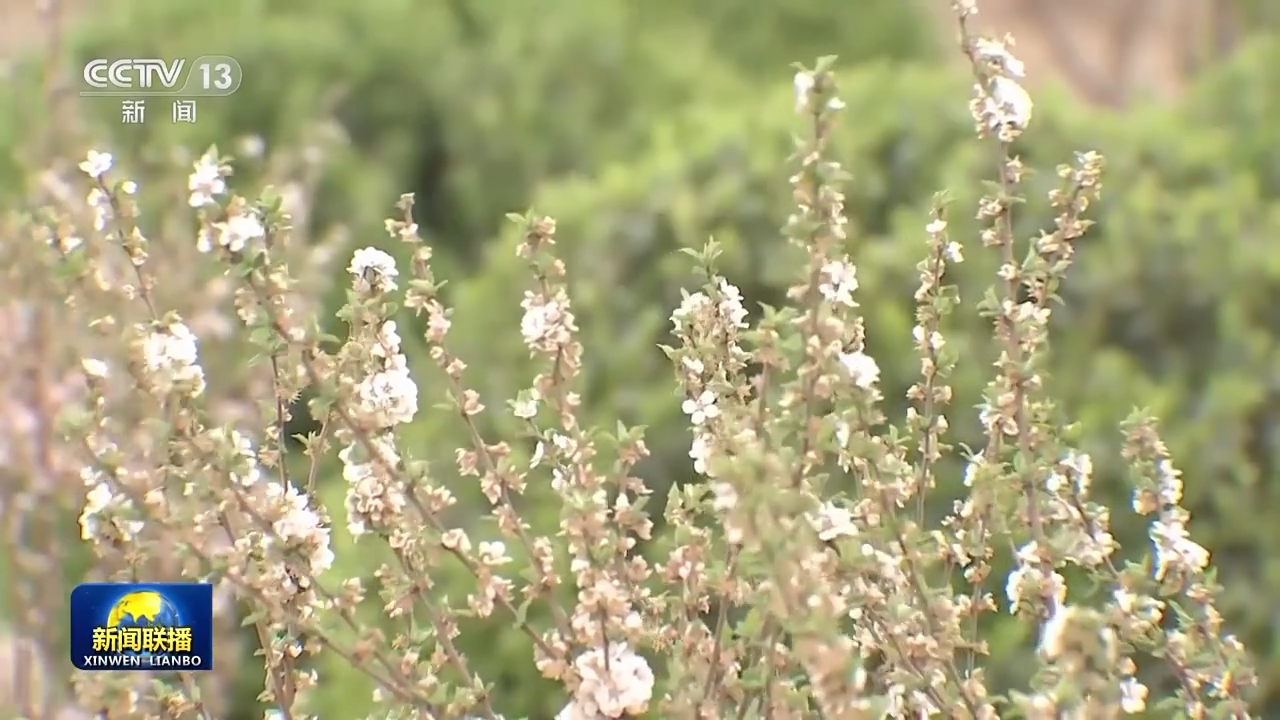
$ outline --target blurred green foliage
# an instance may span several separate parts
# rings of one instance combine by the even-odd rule
[[[938,47],[911,3],[883,0],[852,6],[821,0],[628,3],[610,0],[453,2],[231,0],[211,6],[154,0],[117,0],[73,38],[74,59],[228,54],[240,59],[246,81],[234,97],[202,102],[195,127],[153,121],[140,130],[115,123],[116,106],[98,107],[97,127],[122,157],[162,157],[175,142],[196,148],[256,133],[272,148],[307,142],[313,122],[331,113],[350,141],[327,159],[315,225],[349,224],[362,244],[375,241],[399,191],[416,191],[423,232],[438,250],[456,310],[452,343],[471,367],[469,381],[492,408],[481,420],[491,436],[510,428],[502,409],[532,374],[518,334],[518,302],[527,281],[502,215],[532,205],[560,221],[560,251],[570,267],[587,360],[586,419],[612,429],[615,420],[648,426],[653,457],[641,470],[657,491],[691,480],[688,439],[658,343],[690,272],[675,250],[716,238],[726,249],[723,270],[753,302],[778,303],[789,277],[778,229],[790,210],[786,178],[792,123],[788,63],[838,53],[847,110],[836,152],[853,174],[847,204],[872,350],[880,360],[893,413],[913,377],[911,298],[932,194],[949,189],[955,238],[970,240],[959,272],[970,303],[990,282],[995,263],[974,239],[973,207],[995,159],[972,138],[965,77],[937,63]],[[1163,419],[1167,439],[1184,471],[1193,531],[1221,563],[1230,624],[1258,656],[1267,695],[1262,715],[1280,714],[1280,645],[1273,637],[1277,608],[1258,599],[1280,599],[1280,527],[1267,519],[1280,501],[1280,250],[1280,74],[1280,44],[1264,38],[1249,45],[1230,66],[1210,72],[1178,107],[1140,107],[1121,117],[1085,110],[1052,93],[1038,95],[1037,118],[1018,150],[1034,169],[1017,229],[1024,238],[1051,224],[1044,194],[1057,183],[1051,170],[1078,150],[1100,150],[1108,159],[1105,190],[1055,319],[1052,387],[1070,416],[1083,423],[1079,443],[1096,457],[1098,491],[1115,509],[1116,534],[1130,553],[1146,549],[1145,527],[1127,511],[1115,426],[1135,406],[1149,406]],[[477,671],[498,685],[494,700],[508,716],[551,717],[564,701],[534,670],[527,641],[502,618],[463,626],[462,643]],[[453,477],[452,450],[465,440],[452,416],[427,407],[442,396],[440,376],[418,351],[424,410],[403,438],[462,499],[454,521],[484,528],[485,503],[476,489]],[[976,406],[993,352],[988,325],[972,311],[954,316],[947,338],[963,357],[951,421],[956,440],[977,443]],[[345,720],[367,712],[369,687],[361,677],[326,658],[320,716]],[[991,625],[993,683],[1007,687],[1024,679],[1020,632],[1000,619]],[[382,555],[339,534],[337,575],[371,578]],[[553,529],[557,513],[544,488],[531,488],[531,523]],[[460,567],[434,579],[441,592],[460,602],[470,587]],[[331,477],[322,492],[340,510],[344,487]],[[246,689],[261,679],[246,661]],[[2,120],[8,144],[22,131]]]

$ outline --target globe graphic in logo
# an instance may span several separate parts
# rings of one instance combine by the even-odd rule
[[[108,628],[177,627],[182,626],[181,618],[175,606],[165,596],[153,591],[140,591],[128,593],[115,602],[110,611],[106,624]],[[151,652],[126,650],[122,654],[147,658],[151,656]]]

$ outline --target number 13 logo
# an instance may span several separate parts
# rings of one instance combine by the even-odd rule
[[[220,90],[227,90],[233,85],[234,81],[232,74],[232,66],[227,63],[221,63],[214,65],[206,63],[201,66],[203,78],[203,87],[207,90],[213,88]]]

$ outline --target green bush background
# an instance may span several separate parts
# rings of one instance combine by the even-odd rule
[[[142,128],[121,126],[110,101],[86,103],[87,117],[121,157],[156,156],[172,144],[201,147],[256,132],[272,147],[299,144],[328,107],[351,140],[326,166],[314,227],[347,223],[361,243],[382,243],[381,223],[400,191],[418,192],[420,222],[450,280],[455,349],[471,364],[471,383],[488,401],[486,431],[503,432],[503,402],[527,383],[531,371],[517,329],[525,278],[502,215],[531,206],[557,217],[587,351],[586,413],[593,422],[647,425],[654,456],[641,470],[657,489],[689,481],[688,437],[658,343],[690,272],[676,248],[698,246],[712,235],[726,247],[723,270],[753,302],[778,302],[786,280],[778,229],[789,210],[785,162],[791,147],[790,63],[838,53],[846,111],[835,151],[852,172],[848,210],[870,336],[894,411],[912,378],[910,301],[929,202],[936,190],[950,189],[956,238],[973,239],[972,208],[994,161],[972,138],[964,74],[939,61],[944,47],[910,2],[809,0],[652,0],[515,0],[414,2],[409,0],[230,0],[210,5],[149,0],[113,0],[77,27],[68,49],[75,64],[94,57],[233,55],[246,78],[236,96],[201,102],[198,124],[178,127],[157,116]],[[1149,406],[1163,419],[1168,441],[1184,471],[1195,536],[1213,550],[1228,589],[1222,608],[1257,659],[1264,683],[1262,716],[1280,715],[1280,645],[1273,637],[1280,608],[1280,529],[1269,513],[1280,506],[1280,249],[1280,43],[1264,35],[1250,40],[1229,65],[1209,71],[1176,106],[1141,106],[1119,116],[1085,109],[1052,92],[1038,94],[1037,119],[1019,149],[1034,174],[1017,229],[1027,237],[1049,221],[1043,200],[1057,165],[1077,150],[1099,149],[1109,160],[1104,194],[1055,322],[1052,389],[1082,426],[1081,442],[1098,464],[1097,490],[1115,506],[1116,533],[1130,553],[1146,549],[1145,528],[1127,512],[1116,426],[1133,406]],[[462,643],[508,717],[551,718],[564,699],[534,671],[527,641],[498,619],[464,626]],[[992,352],[987,326],[972,311],[955,315],[947,336],[963,357],[952,423],[956,440],[976,442],[976,406]],[[424,409],[404,439],[447,482],[453,449],[465,441],[449,414],[430,410],[442,384],[422,352],[417,353]],[[325,658],[319,716],[343,720],[368,713],[369,688],[360,676]],[[1007,619],[991,623],[992,683],[1005,688],[1024,679],[1026,636]],[[339,534],[338,575],[371,577],[381,555]],[[960,272],[970,301],[988,284],[994,264],[974,242]],[[0,122],[1,141],[15,148],[39,117],[32,109]],[[240,718],[259,716],[252,689],[262,673],[246,658]],[[480,494],[459,480],[460,519],[485,515]],[[436,579],[451,598],[465,596],[467,581],[461,573]],[[331,467],[323,491],[340,513],[343,484]],[[533,523],[553,526],[555,506],[542,502]],[[9,162],[0,180],[15,188],[23,171]]]

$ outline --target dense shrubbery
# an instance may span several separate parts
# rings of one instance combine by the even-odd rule
[[[434,249],[453,317],[452,350],[469,362],[468,382],[495,411],[476,418],[485,435],[511,437],[522,425],[501,411],[535,372],[515,314],[528,273],[500,222],[504,213],[530,205],[559,219],[557,254],[566,261],[585,355],[583,424],[645,426],[652,456],[636,468],[657,494],[698,481],[690,463],[688,429],[657,343],[671,344],[669,314],[693,279],[681,248],[700,248],[712,236],[723,249],[717,269],[743,290],[748,308],[782,305],[797,264],[777,229],[795,207],[784,176],[796,123],[781,67],[789,60],[839,50],[844,117],[829,151],[852,175],[844,190],[868,353],[879,360],[887,416],[903,417],[906,390],[919,378],[912,302],[934,193],[950,190],[950,234],[966,241],[966,263],[948,269],[948,280],[966,289],[965,308],[947,319],[947,346],[959,356],[950,421],[952,440],[979,449],[985,442],[975,409],[1000,349],[972,305],[995,271],[995,254],[979,249],[973,211],[1001,160],[972,138],[973,120],[963,104],[968,77],[930,64],[922,26],[893,3],[876,3],[876,17],[814,25],[828,9],[817,0],[749,14],[752,26],[730,32],[735,3],[719,3],[703,22],[661,2],[631,16],[617,3],[379,3],[231,3],[207,8],[141,0],[75,38],[77,57],[218,52],[240,58],[247,79],[238,96],[204,104],[196,127],[120,128],[106,114],[86,120],[89,133],[110,132],[117,157],[132,159],[144,206],[161,204],[153,188],[176,181],[169,151],[256,135],[266,140],[267,158],[236,162],[237,193],[303,177],[309,143],[324,149],[303,236],[318,242],[333,234],[338,264],[380,232],[390,199],[406,186],[417,191],[420,232]],[[1255,598],[1280,596],[1280,567],[1268,551],[1280,538],[1268,522],[1276,485],[1280,258],[1270,240],[1280,228],[1280,86],[1269,69],[1280,64],[1280,47],[1262,41],[1202,83],[1180,108],[1142,108],[1120,118],[1086,112],[1059,98],[1040,98],[1034,128],[1016,146],[1030,168],[1014,229],[1021,239],[1053,225],[1045,194],[1060,182],[1047,170],[1083,148],[1107,157],[1107,184],[1052,322],[1051,388],[1063,415],[1080,423],[1073,444],[1094,457],[1096,500],[1115,509],[1112,530],[1130,558],[1145,554],[1146,525],[1123,510],[1129,491],[1116,428],[1135,406],[1151,407],[1185,476],[1196,539],[1212,550],[1227,587],[1219,606],[1259,658],[1266,709],[1280,703],[1280,669],[1271,660],[1274,611]],[[548,717],[564,700],[529,661],[533,644],[504,618],[465,622],[459,644],[508,716]],[[467,430],[448,413],[427,413],[447,380],[428,360],[417,319],[404,315],[401,335],[422,392],[423,413],[402,431],[405,446],[432,460],[432,476],[460,496],[448,524],[487,528],[483,498],[470,480],[453,482],[452,449],[468,442]],[[1035,668],[1024,661],[1035,638],[1008,616],[987,619],[989,688],[1024,687]],[[322,660],[321,718],[369,713],[369,681],[330,655]],[[334,577],[372,577],[383,557],[366,540],[354,547],[336,519]],[[526,518],[540,533],[554,531],[560,509],[551,487],[534,484],[526,493]],[[928,508],[936,521],[962,493],[963,463],[955,456],[937,470],[940,487]],[[439,594],[461,599],[474,583],[462,567],[446,563],[432,572]],[[232,368],[243,345],[201,347],[210,377]],[[320,496],[340,509],[347,489],[332,459],[320,477]],[[661,519],[646,552],[661,562],[675,539]],[[327,291],[330,312],[347,300],[340,282]],[[300,402],[295,432],[317,429]],[[261,673],[248,669],[237,681],[256,692]],[[860,27],[852,47],[828,47],[851,33]],[[522,463],[534,451],[531,442],[513,450]],[[1008,550],[1000,547],[998,577],[1008,570]],[[386,244],[405,269],[409,251]],[[1161,696],[1168,676],[1148,678]]]

